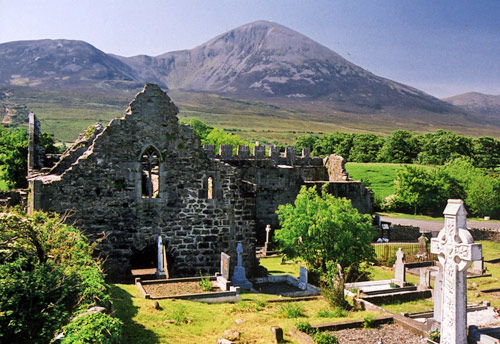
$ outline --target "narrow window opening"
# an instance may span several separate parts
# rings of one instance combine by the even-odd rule
[[[213,177],[209,176],[207,182],[208,194],[207,198],[210,200],[213,199]]]
[[[153,147],[149,147],[149,148],[145,150],[141,158],[142,178],[142,198],[155,198],[159,197],[159,156],[157,151]]]

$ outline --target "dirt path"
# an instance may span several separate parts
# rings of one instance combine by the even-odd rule
[[[444,223],[439,221],[422,220],[406,219],[393,218],[389,217],[382,216],[380,221],[385,221],[390,222],[393,224],[408,225],[415,226],[426,231],[438,231],[442,229]],[[500,231],[500,222],[496,221],[467,221],[467,227],[470,228],[489,229],[493,230]]]

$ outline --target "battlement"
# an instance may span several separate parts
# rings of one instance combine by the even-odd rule
[[[213,159],[218,159],[225,162],[248,161],[268,161],[274,165],[303,166],[322,166],[324,161],[320,158],[312,157],[310,155],[310,148],[303,148],[300,156],[297,155],[297,151],[295,147],[286,147],[284,152],[280,152],[278,148],[274,145],[269,146],[261,145],[254,146],[251,155],[249,146],[239,145],[236,148],[236,154],[233,154],[234,149],[233,145],[220,145],[218,155],[215,151],[215,145],[204,145],[203,148],[208,158]]]

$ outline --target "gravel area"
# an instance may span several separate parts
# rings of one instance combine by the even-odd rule
[[[193,282],[164,283],[147,284],[143,284],[144,290],[153,297],[159,297],[180,295],[189,294],[206,293],[199,285],[198,281]],[[217,286],[216,288],[212,281],[212,292],[219,292],[221,291]]]
[[[500,326],[500,318],[494,311],[493,307],[488,307],[487,309],[479,311],[473,312],[467,312],[467,325],[475,325],[479,327],[494,326]]]
[[[402,327],[396,324],[385,324],[376,328],[370,329],[348,329],[332,332],[338,339],[340,344],[378,344],[381,340],[383,344],[422,344],[427,343],[425,339],[416,335]]]

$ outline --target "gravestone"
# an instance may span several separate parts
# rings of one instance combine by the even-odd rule
[[[443,282],[443,271],[441,266],[439,266],[437,273],[434,280],[433,301],[434,304],[433,317],[434,320],[440,323],[442,322],[442,304]]]
[[[221,252],[220,274],[216,274],[217,278],[217,282],[219,287],[221,290],[226,291],[230,289],[229,272],[230,274],[230,257],[227,253]]]
[[[237,265],[235,266],[233,275],[232,280],[233,285],[237,287],[240,287],[241,289],[248,290],[252,288],[252,284],[246,277],[245,269],[242,265],[242,258],[241,256],[243,252],[243,250],[241,242],[238,242],[236,252],[237,250]]]
[[[166,275],[165,268],[163,265],[163,248],[162,237],[160,236],[158,236],[157,241],[157,273],[156,271],[157,276],[164,276]]]
[[[418,258],[423,260],[427,258],[427,240],[423,234],[418,238],[419,250],[419,251],[417,255]]]
[[[302,266],[300,268],[299,278],[299,282],[298,287],[303,290],[305,290],[307,289],[308,277],[308,272],[306,268]]]
[[[424,290],[430,288],[431,284],[431,274],[429,269],[425,267],[423,267],[419,269],[420,276],[419,277],[419,284],[418,288],[422,290]]]
[[[472,265],[472,273],[478,275],[482,275],[485,273],[484,262],[484,257],[481,257],[481,259],[477,260],[474,261]]]
[[[467,293],[466,278],[467,268],[471,265],[474,260],[478,260],[482,257],[481,244],[474,244],[472,236],[466,229],[466,211],[462,200],[450,199],[444,211],[445,222],[444,227],[439,233],[437,237],[431,240],[431,253],[437,254],[440,263],[442,267],[443,275],[441,301],[441,344],[467,344]]]
[[[268,224],[266,227],[266,239],[264,247],[264,253],[265,257],[267,255],[269,240],[269,235],[271,230],[271,226]]]
[[[393,283],[394,283],[402,287],[405,286],[405,282],[406,278],[405,273],[405,254],[404,252],[400,247],[396,253],[396,261],[394,265],[395,278],[393,279]]]

